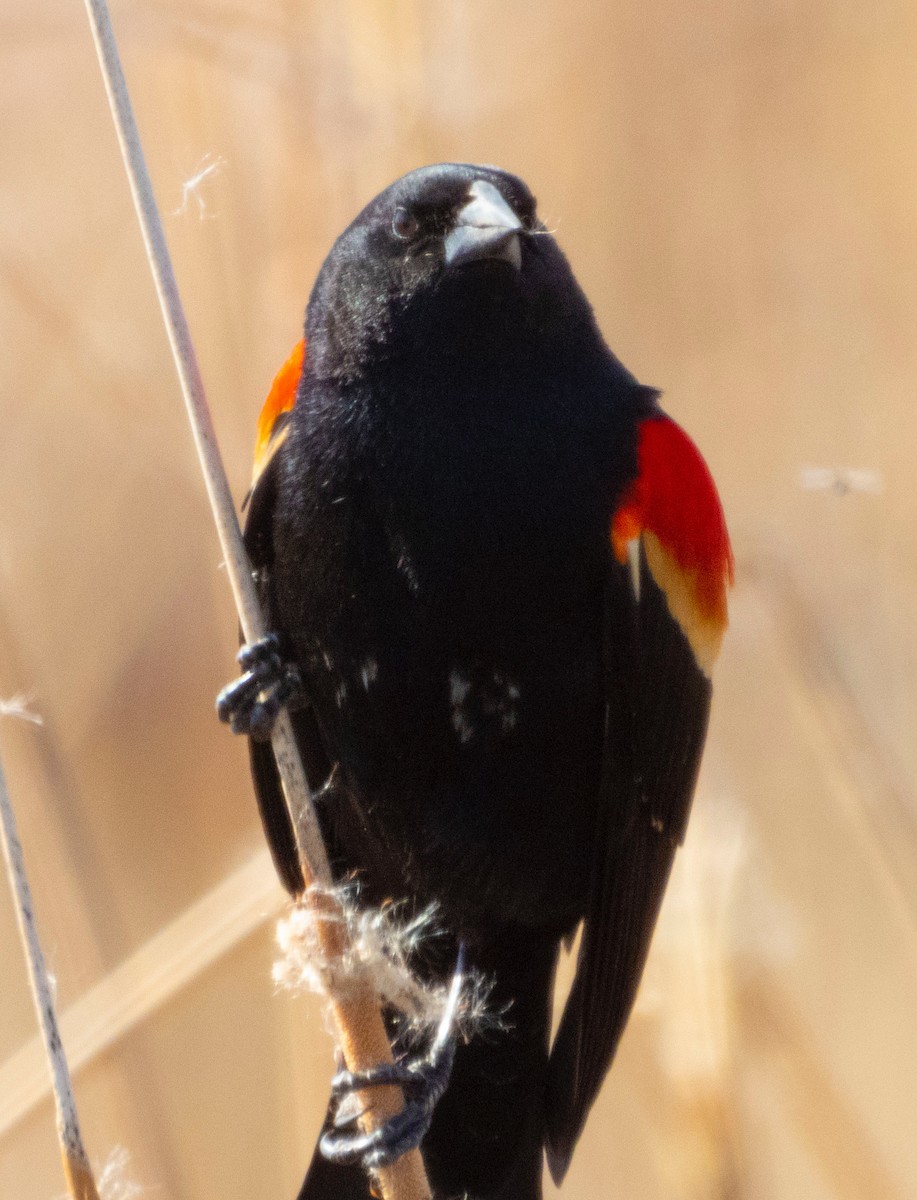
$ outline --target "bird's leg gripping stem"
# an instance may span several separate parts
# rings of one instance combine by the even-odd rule
[[[432,1044],[425,1055],[379,1066],[373,1070],[360,1073],[341,1071],[332,1082],[332,1095],[337,1105],[332,1127],[322,1135],[318,1146],[322,1154],[329,1161],[344,1163],[359,1162],[369,1171],[389,1165],[409,1151],[419,1147],[430,1126],[435,1106],[446,1090],[454,1061],[456,1032],[455,1023],[464,975],[464,946],[460,945],[455,969],[445,1009]],[[355,1127],[363,1113],[354,1102],[357,1093],[367,1088],[394,1084],[403,1090],[404,1109],[371,1132],[362,1133]]]
[[[269,740],[276,717],[283,706],[296,707],[304,700],[302,679],[298,667],[284,655],[280,635],[271,633],[262,639],[242,647],[237,656],[237,660],[243,668],[244,674],[221,690],[217,697],[216,707],[219,720],[230,725],[233,732],[261,740]]]

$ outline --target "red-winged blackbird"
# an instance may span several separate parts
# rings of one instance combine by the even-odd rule
[[[561,1179],[630,1012],[676,848],[683,838],[708,719],[711,668],[724,632],[732,559],[720,503],[699,451],[606,347],[588,303],[522,180],[491,167],[447,163],[411,172],[381,193],[338,238],[319,274],[306,312],[305,339],[280,373],[262,415],[246,537],[272,628],[280,636],[250,653],[248,685],[228,689],[221,707],[237,728],[263,735],[299,672],[306,701],[292,713],[311,784],[321,791],[320,815],[338,874],[357,873],[369,902],[402,897],[418,908],[434,901],[447,936],[425,948],[422,970],[447,979],[461,942],[471,965],[493,981],[492,1004],[506,1026],[458,1046],[450,1079],[422,1147],[436,1196],[537,1200],[544,1148],[555,1179]],[[294,894],[302,883],[269,743],[252,738],[252,766],[263,820],[280,875]],[[303,1200],[367,1197],[360,1168],[316,1157],[301,1193]],[[584,929],[573,990],[549,1052],[551,993],[559,945],[583,920]]]

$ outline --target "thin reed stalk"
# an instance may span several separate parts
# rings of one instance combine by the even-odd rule
[[[60,1035],[51,984],[36,924],[33,904],[14,812],[7,788],[3,765],[0,759],[0,834],[22,942],[27,962],[31,989],[51,1076],[55,1103],[57,1132],[68,1190],[72,1200],[99,1200],[99,1194],[82,1138],[68,1064]]]
[[[218,446],[188,325],[173,270],[105,0],[85,1],[130,185],[192,429],[229,578],[246,642],[256,641],[267,632]],[[294,830],[306,888],[304,899],[314,910],[324,954],[330,962],[344,954],[346,932],[326,852],[289,718],[284,711],[274,726],[272,744]],[[362,1072],[393,1058],[373,988],[367,982],[348,986],[346,996],[329,994],[329,1003],[344,1060],[351,1071]],[[416,1149],[376,1174],[383,1200],[429,1200],[431,1195],[420,1153]],[[404,1101],[398,1088],[375,1088],[361,1095],[365,1123],[371,1127],[399,1111]]]

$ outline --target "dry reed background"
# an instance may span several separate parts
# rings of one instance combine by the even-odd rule
[[[917,505],[915,439],[917,256],[917,9],[903,0],[720,4],[351,0],[275,4],[133,0],[113,12],[152,169],[234,486],[244,492],[256,410],[273,370],[295,340],[308,287],[330,240],[363,201],[405,168],[446,157],[498,162],[525,175],[572,258],[616,350],[643,379],[665,388],[670,409],[705,447],[730,515],[741,569],[700,793],[636,1015],[563,1191],[566,1200],[913,1200],[917,1195]],[[271,915],[283,901],[265,859],[241,747],[212,718],[212,696],[231,671],[235,622],[81,7],[75,0],[37,0],[0,13],[0,329],[0,697],[31,692],[44,727],[3,720],[0,731],[41,923],[69,1038],[88,1060],[75,1072],[85,1134],[93,1154],[128,1145],[134,1177],[168,1200],[294,1197],[325,1100],[330,1061],[314,1006],[270,995]],[[11,906],[0,897],[0,1197],[47,1200],[62,1190],[49,1100],[32,1101],[44,1080]],[[863,469],[849,495],[811,488],[807,467]],[[226,161],[191,196],[181,187],[209,155]]]

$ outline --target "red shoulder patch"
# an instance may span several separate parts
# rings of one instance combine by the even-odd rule
[[[639,426],[638,476],[621,501],[612,521],[611,540],[618,561],[626,562],[632,540],[641,535],[649,569],[666,597],[671,614],[680,624],[703,671],[709,675],[728,623],[727,592],[733,581],[734,562],[725,519],[713,479],[697,447],[675,422],[664,416],[645,419]]]
[[[260,413],[257,426],[252,483],[253,489],[279,444],[278,437],[281,431],[278,427],[281,417],[293,408],[305,357],[305,342],[303,338],[297,344],[276,375]]]

